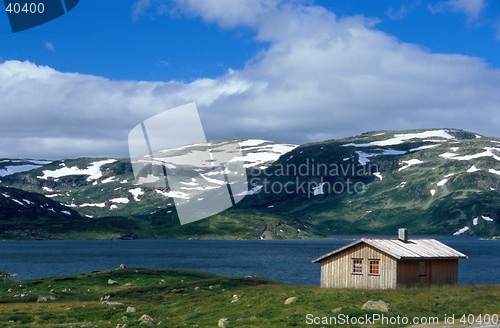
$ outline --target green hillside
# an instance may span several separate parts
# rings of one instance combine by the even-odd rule
[[[301,146],[283,156],[264,172],[253,172],[253,186],[263,186],[257,194],[245,198],[237,207],[267,209],[271,212],[285,212],[331,233],[394,233],[398,227],[406,226],[413,234],[452,234],[467,226],[464,234],[493,235],[500,233],[500,143],[499,139],[482,137],[461,130],[448,130],[449,139],[437,136],[427,137],[416,137],[401,141],[403,135],[432,135],[429,130],[373,132],[342,140],[334,140]],[[272,191],[287,184],[289,192],[276,193]],[[322,193],[314,194],[314,188],[324,182]]]
[[[250,140],[243,149],[247,161],[248,195],[237,205],[210,218],[182,226],[178,222],[174,200],[175,192],[166,186],[153,188],[136,184],[129,159],[84,158],[55,161],[0,160],[0,174],[3,169],[15,172],[2,177],[1,185],[41,194],[77,212],[91,223],[84,223],[94,232],[80,236],[92,238],[100,234],[102,238],[170,238],[257,239],[302,238],[319,237],[330,234],[360,233],[367,234],[391,234],[404,225],[413,234],[462,234],[491,236],[500,234],[500,139],[481,136],[470,132],[453,129],[430,129],[426,130],[368,132],[355,137],[297,146]],[[67,231],[69,235],[73,230],[71,223]],[[18,172],[22,166],[30,169]],[[189,147],[182,150],[189,152]]]

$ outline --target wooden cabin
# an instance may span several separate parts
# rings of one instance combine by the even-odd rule
[[[457,285],[458,281],[458,260],[467,258],[467,256],[448,246],[434,239],[408,239],[408,233],[406,229],[400,229],[398,238],[392,239],[381,239],[363,238],[317,258],[311,262],[316,263],[321,263],[321,288],[350,288],[373,289],[386,289],[400,287],[415,287]]]

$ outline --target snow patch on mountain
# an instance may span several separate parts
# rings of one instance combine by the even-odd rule
[[[435,144],[431,145],[426,145],[415,148],[409,150],[409,152],[412,152],[422,150],[434,148],[439,146],[442,144]]]
[[[448,159],[452,158],[458,155],[459,154],[453,153],[445,152],[447,153],[440,154],[439,156],[443,158]]]
[[[500,161],[500,157],[495,153],[500,153],[500,148],[492,147],[484,147],[484,152],[474,154],[470,155],[461,155],[454,153],[445,153],[438,156],[448,159],[452,159],[462,161],[466,161],[479,158],[486,157],[491,157],[498,161]]]
[[[369,162],[371,157],[381,156],[386,155],[400,155],[408,153],[406,151],[402,151],[390,149],[376,149],[377,152],[372,153],[368,153],[361,151],[355,151],[358,155],[358,160],[361,165],[365,165]]]
[[[23,206],[24,206],[26,205],[22,202],[16,199],[13,199],[11,200]]]
[[[442,180],[437,183],[438,186],[444,186],[448,181],[448,179],[446,178]]]
[[[407,183],[407,181],[405,181],[401,182],[398,186],[395,187],[398,188],[403,188]]]
[[[129,203],[130,200],[128,198],[124,197],[118,197],[120,198],[116,198],[110,199],[110,202],[126,204]]]
[[[466,226],[453,233],[453,235],[456,235],[454,236],[462,234],[469,230],[469,227]]]
[[[405,164],[401,167],[397,170],[400,171],[404,170],[412,166],[419,164],[424,163],[424,162],[418,159],[409,159],[411,160],[403,161],[402,161],[401,165]]]
[[[471,173],[476,172],[481,170],[475,167],[477,166],[473,165],[465,172]]]
[[[45,195],[46,197],[51,198],[63,196],[64,195],[56,193],[54,194]]]
[[[356,152],[358,155],[358,160],[360,164],[364,166],[365,165],[370,161],[369,158],[369,157],[374,156],[361,151],[356,151]]]
[[[488,172],[493,174],[500,175],[500,170],[490,169],[489,168]]]
[[[140,200],[140,196],[144,195],[144,191],[140,188],[133,188],[135,189],[130,189],[129,191],[133,196],[135,201],[139,202]]]
[[[260,185],[253,187],[251,190],[245,191],[238,194],[236,195],[238,196],[242,196],[253,195],[259,192],[259,191],[263,186],[264,185]]]
[[[59,178],[64,176],[79,175],[88,175],[87,181],[95,180],[101,178],[102,176],[101,168],[103,165],[112,163],[116,161],[116,159],[108,159],[91,163],[87,168],[81,169],[75,166],[73,167],[68,167],[64,166],[58,169],[54,170],[43,170],[43,175],[37,177],[46,180],[49,178]]]
[[[190,198],[189,194],[177,191],[165,191],[157,189],[156,188],[156,193],[167,198],[173,197],[172,198],[190,199]],[[166,205],[170,205],[172,204],[168,204]]]
[[[117,181],[117,177],[109,177],[101,181],[102,184],[106,184],[108,183],[115,182]]]
[[[426,138],[437,137],[447,139],[453,139],[455,138],[444,130],[435,130],[433,131],[428,131],[417,133],[400,134],[396,134],[391,138],[386,140],[369,142],[371,143],[359,144],[351,143],[343,145],[344,146],[366,147],[377,146],[385,146],[398,145],[403,143],[406,141],[413,139],[422,139]],[[434,141],[433,139],[429,141]]]
[[[160,177],[156,176],[152,174],[149,174],[145,177],[138,177],[137,180],[137,184],[149,184],[154,183],[160,180]],[[127,183],[122,181],[121,183]]]
[[[266,145],[250,148],[242,149],[243,155],[233,158],[230,162],[237,161],[245,161],[244,168],[253,168],[258,167],[262,169],[266,168],[268,164],[277,160],[284,154],[289,152],[298,147],[298,145],[290,144],[270,144]]]
[[[320,195],[324,194],[323,187],[325,183],[323,182],[321,183],[316,187],[311,188],[313,189],[313,194],[314,196],[319,195]]]
[[[241,148],[246,147],[250,147],[260,145],[264,143],[270,142],[266,140],[256,139],[247,139],[249,140],[245,140],[239,143]]]
[[[103,208],[105,207],[105,203],[84,203],[76,206],[79,207],[96,207]]]

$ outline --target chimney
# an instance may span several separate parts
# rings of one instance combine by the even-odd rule
[[[398,239],[406,243],[407,241],[408,243],[408,230],[405,228],[400,228],[398,231]]]

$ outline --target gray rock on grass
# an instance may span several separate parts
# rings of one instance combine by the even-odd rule
[[[155,321],[151,316],[144,314],[138,320],[140,323],[140,325],[155,325]]]
[[[220,319],[219,319],[218,323],[218,327],[221,328],[225,328],[229,326],[229,320],[226,318],[222,318]]]
[[[375,310],[383,312],[392,312],[392,305],[381,300],[377,301],[368,301],[363,305],[361,309],[364,310]]]
[[[35,302],[39,303],[51,301],[57,300],[57,297],[53,295],[39,295],[37,301]]]

